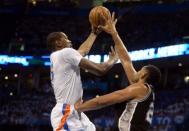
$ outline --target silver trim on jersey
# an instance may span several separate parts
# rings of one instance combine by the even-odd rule
[[[140,99],[136,99],[129,101],[132,102],[142,102],[146,100],[147,98],[148,100],[148,98],[152,92],[151,85],[150,85],[146,83],[144,85],[146,84],[148,89],[149,89],[147,94],[144,98]]]
[[[130,101],[126,106],[126,108],[122,114],[119,119],[118,128],[119,126],[119,131],[130,131],[131,121],[135,112],[136,108],[138,104],[138,102],[134,102],[136,103],[132,102],[132,104]]]

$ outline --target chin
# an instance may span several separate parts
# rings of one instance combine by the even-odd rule
[[[134,83],[138,82],[138,79],[134,79],[132,80]]]

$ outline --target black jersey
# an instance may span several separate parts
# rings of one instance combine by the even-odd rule
[[[119,120],[119,130],[122,131],[148,131],[150,127],[152,120],[153,113],[154,109],[154,102],[155,96],[151,85],[145,84],[149,89],[149,91],[145,98],[141,100],[132,100],[127,103],[126,107]]]

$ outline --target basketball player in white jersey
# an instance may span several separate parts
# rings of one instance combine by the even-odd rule
[[[104,31],[111,35],[112,39],[113,39],[115,44],[115,48],[127,76],[129,81],[130,85],[124,89],[113,92],[109,94],[92,99],[82,104],[79,103],[75,104],[75,109],[79,111],[85,111],[99,109],[106,106],[111,105],[116,103],[127,102],[127,103],[126,107],[119,120],[119,124],[118,126],[120,131],[147,131],[149,130],[152,119],[154,107],[154,100],[153,85],[156,85],[160,80],[161,74],[160,70],[156,67],[152,65],[148,65],[141,68],[141,70],[137,72],[134,68],[130,57],[127,50],[124,45],[117,31],[115,26],[117,21],[114,17],[114,12],[111,17],[107,20],[106,25],[101,27]]]
[[[92,73],[96,75],[102,75],[105,73],[117,62],[118,58],[113,48],[111,53],[108,61],[104,63],[98,64],[88,60],[83,57],[88,53],[92,46],[97,36],[97,35],[93,30],[89,36],[84,43],[80,46],[78,50],[72,48],[71,42],[66,34],[62,32],[54,32],[49,34],[47,38],[47,43],[52,51],[50,56],[51,66],[51,80],[56,100],[56,104],[51,113],[51,123],[54,131],[96,131],[95,127],[93,124],[84,113],[78,114],[78,112],[74,110],[74,104],[80,99],[82,99],[83,93],[82,85],[80,75],[80,68],[85,69]]]

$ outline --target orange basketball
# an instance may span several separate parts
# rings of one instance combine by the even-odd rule
[[[93,8],[92,8],[89,14],[89,20],[91,24],[95,27],[98,27],[100,25],[105,25],[105,22],[108,18],[109,17],[111,16],[110,11],[105,7],[101,6],[97,6]]]

